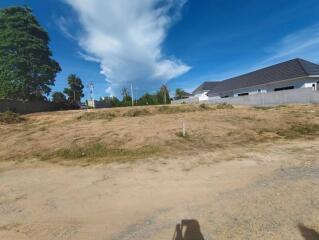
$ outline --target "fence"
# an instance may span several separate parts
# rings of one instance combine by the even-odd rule
[[[22,114],[32,113],[39,112],[55,111],[63,109],[63,106],[56,104],[48,102],[42,102],[38,101],[34,102],[27,102],[12,100],[0,100],[0,112],[11,111]]]
[[[226,103],[236,105],[262,106],[268,106],[284,104],[315,104],[319,103],[319,91],[315,91],[311,88],[301,88],[297,89],[289,90],[274,92],[266,93],[262,93],[251,95],[236,97],[217,99],[210,98],[206,101],[200,101],[203,103],[212,103],[210,104]],[[190,99],[185,99],[173,102],[173,104],[190,103],[194,103],[199,102],[197,98],[188,98]]]

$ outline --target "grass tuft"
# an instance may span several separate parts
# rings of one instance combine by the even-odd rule
[[[299,123],[299,124],[294,125],[287,129],[281,130],[277,132],[278,135],[283,137],[287,139],[294,139],[302,137],[309,137],[319,135],[319,124],[306,123],[304,124]]]
[[[148,110],[144,108],[142,109],[133,109],[128,111],[123,114],[124,117],[135,117],[142,116],[151,115],[151,112]]]
[[[203,103],[199,105],[200,109],[207,110],[212,109],[206,104]]]
[[[233,109],[234,108],[233,105],[226,103],[220,103],[222,104],[217,104],[216,109]]]
[[[25,121],[25,118],[21,116],[22,115],[9,111],[7,111],[3,113],[0,113],[0,123],[11,124],[19,123]]]
[[[160,152],[161,150],[159,147],[146,145],[146,146],[137,149],[131,150],[132,149],[111,148],[99,143],[93,143],[95,144],[90,144],[83,147],[78,146],[74,146],[67,148],[60,149],[50,155],[42,156],[42,160],[58,159],[71,160],[78,160],[99,161],[113,162],[117,161],[121,162],[142,159],[153,156]]]
[[[187,133],[186,132],[185,137],[182,132],[179,132],[175,134],[177,137],[182,138],[188,140],[190,139],[190,135]]]
[[[162,106],[157,109],[159,113],[164,114],[171,114],[178,113],[193,112],[199,109],[194,106],[190,105],[186,106]]]
[[[97,120],[104,119],[111,120],[116,117],[116,114],[112,112],[106,111],[98,111],[94,112],[86,112],[83,114],[77,117],[78,120]]]

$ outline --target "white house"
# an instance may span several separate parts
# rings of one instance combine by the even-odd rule
[[[205,82],[196,89],[194,90],[193,94],[199,98],[199,101],[207,100],[208,98],[213,99],[218,99],[222,98],[235,97],[280,91],[301,88],[311,88],[316,91],[319,90],[319,65],[302,59],[295,59],[288,61],[257,70],[246,74],[218,82]]]

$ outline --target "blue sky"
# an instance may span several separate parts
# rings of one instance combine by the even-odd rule
[[[60,91],[66,86],[66,79],[69,74],[74,73],[80,76],[86,86],[92,80],[95,85],[95,97],[113,94],[118,95],[122,87],[133,83],[136,93],[139,95],[146,91],[153,92],[163,83],[167,83],[172,92],[178,87],[190,91],[202,82],[208,80],[220,80],[266,66],[297,57],[303,58],[319,63],[319,0],[271,0],[265,1],[253,0],[131,0],[63,0],[0,0],[0,7],[4,7],[28,3],[41,23],[49,33],[51,40],[50,46],[56,59],[60,64],[63,70],[57,77],[56,85],[53,90]]]

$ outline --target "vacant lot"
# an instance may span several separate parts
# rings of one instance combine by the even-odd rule
[[[172,239],[176,225],[186,219],[196,219],[205,240],[218,239],[318,239],[319,219],[319,106],[281,106],[270,108],[258,108],[234,107],[227,105],[184,105],[180,106],[137,107],[117,109],[61,112],[26,115],[22,117],[10,114],[0,115],[0,239],[156,239]],[[182,134],[183,121],[186,128],[186,136]]]

